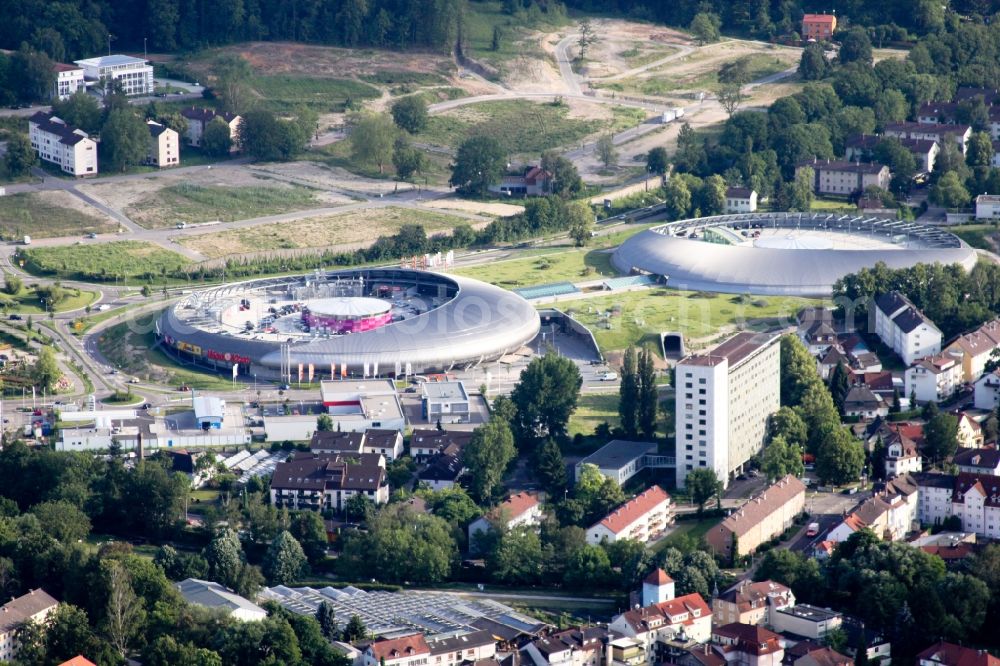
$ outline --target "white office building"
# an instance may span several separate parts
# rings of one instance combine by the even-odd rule
[[[687,357],[678,363],[676,369],[676,480],[678,487],[683,487],[688,472],[701,467],[713,468],[726,486],[732,477],[742,472],[746,464],[764,446],[768,417],[780,408],[780,352],[777,335],[741,332],[723,343],[707,354]]]
[[[875,298],[875,332],[882,341],[896,352],[907,366],[912,365],[916,360],[937,354],[941,351],[942,334],[940,330],[904,296],[898,292],[889,292]]]
[[[146,95],[153,94],[155,90],[153,68],[146,60],[124,55],[115,54],[74,61],[79,66],[83,69],[84,76],[87,81],[98,81],[103,78],[109,78],[120,82],[123,92],[127,95]]]
[[[37,152],[39,159],[58,165],[63,172],[79,177],[96,175],[98,171],[98,157],[97,144],[82,130],[72,127],[56,116],[42,112],[38,112],[29,118],[29,138],[33,149]]]
[[[82,68],[78,66],[61,63],[56,63],[54,67],[56,75],[56,79],[53,91],[53,99],[66,100],[76,92],[80,90],[85,90],[85,81],[84,72]]]

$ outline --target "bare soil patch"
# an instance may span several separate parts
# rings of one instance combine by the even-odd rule
[[[524,206],[512,204],[500,203],[479,202],[470,200],[448,198],[450,199],[438,199],[423,203],[422,207],[437,209],[453,210],[493,216],[509,216],[524,212]]]

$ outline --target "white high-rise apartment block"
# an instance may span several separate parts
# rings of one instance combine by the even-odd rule
[[[707,354],[686,357],[677,364],[675,381],[676,447],[676,481],[678,487],[683,487],[687,474],[695,468],[712,468],[725,486],[734,475],[741,473],[749,459],[761,450],[764,444],[768,418],[780,408],[780,348],[778,335],[741,332],[723,343]]]
[[[85,79],[91,81],[98,81],[102,78],[110,78],[120,82],[124,93],[128,95],[146,95],[153,94],[155,90],[153,68],[146,60],[117,54],[73,61],[83,69]]]

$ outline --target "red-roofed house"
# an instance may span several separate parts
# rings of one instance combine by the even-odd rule
[[[837,652],[828,647],[825,647],[820,649],[811,651],[794,661],[794,666],[853,666],[854,661],[848,657]]]
[[[508,498],[486,515],[479,518],[470,524],[468,530],[470,547],[474,549],[477,541],[475,534],[482,532],[487,532],[493,529],[493,522],[503,521],[507,529],[511,529],[522,526],[534,526],[540,524],[544,516],[541,503],[537,495],[529,492],[520,492]]]
[[[499,185],[490,185],[489,190],[496,193],[524,196],[543,196],[551,193],[552,174],[538,166],[527,166],[522,173],[505,175]]]
[[[94,663],[82,656],[79,655],[67,661],[66,661],[58,666],[97,666]]]
[[[784,650],[780,635],[760,626],[738,623],[730,623],[715,628],[712,632],[712,642],[720,646],[727,662],[750,666],[779,666],[784,656]]]
[[[596,545],[604,541],[611,543],[624,539],[632,539],[644,543],[659,535],[673,521],[671,497],[658,486],[654,485],[636,497],[613,511],[603,519],[587,530],[587,542]]]
[[[636,609],[630,610],[615,617],[609,625],[609,629],[625,636],[634,638],[642,644],[646,654],[648,663],[658,663],[659,644],[675,641],[689,640],[701,643],[709,641],[711,634],[712,614],[710,609],[699,593],[693,593],[678,598]]]
[[[796,602],[793,592],[786,586],[770,580],[755,582],[744,579],[712,600],[713,617],[717,624],[738,623],[746,625],[770,625],[770,613],[774,610],[794,606]]]
[[[991,655],[983,650],[977,650],[941,641],[924,650],[917,655],[917,666],[1000,666],[1000,659]]]
[[[376,640],[367,647],[364,652],[364,666],[421,666],[427,663],[431,651],[422,634],[418,633],[397,638]]]
[[[802,21],[802,27],[801,36],[803,40],[829,41],[836,29],[837,21],[836,16],[824,14],[804,14]]]
[[[662,602],[675,598],[675,582],[663,569],[658,568],[643,580],[642,589],[642,602],[644,606]]]

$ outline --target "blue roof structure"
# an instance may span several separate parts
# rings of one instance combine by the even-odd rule
[[[513,291],[523,298],[528,299],[535,299],[553,297],[567,294],[578,293],[579,289],[573,283],[565,282],[559,282],[515,289]]]

